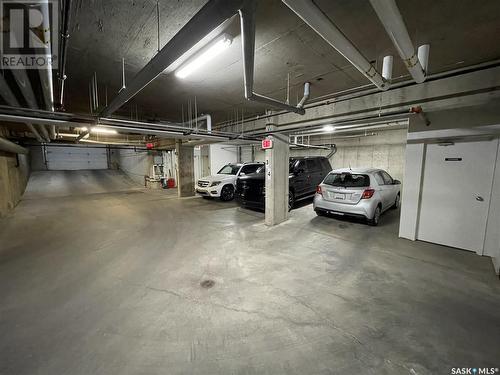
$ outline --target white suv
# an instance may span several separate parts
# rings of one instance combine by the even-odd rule
[[[263,163],[247,163],[243,164],[227,164],[219,170],[217,174],[200,178],[197,182],[196,187],[196,192],[205,198],[219,198],[223,201],[229,201],[233,199],[236,185],[237,177],[245,175],[255,173],[259,167],[263,166]]]

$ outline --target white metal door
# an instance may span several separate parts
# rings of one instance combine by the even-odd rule
[[[491,141],[463,142],[447,146],[435,144],[427,145],[423,176],[423,181],[417,239],[482,253],[493,177],[498,140]]]
[[[50,146],[46,146],[47,168],[50,170],[78,170],[101,169],[106,169],[108,168],[106,148],[100,147],[70,147]]]

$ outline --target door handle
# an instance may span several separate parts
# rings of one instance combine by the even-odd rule
[[[482,196],[476,195],[476,200],[480,202],[483,202],[484,200],[484,198]]]

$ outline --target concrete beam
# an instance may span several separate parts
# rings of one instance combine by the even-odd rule
[[[182,141],[179,139],[176,143],[177,167],[177,175],[178,197],[187,197],[195,195],[195,189],[194,185],[195,181],[194,172],[194,146],[189,146],[183,145]]]
[[[427,81],[421,84],[415,84],[403,87],[391,89],[385,92],[353,95],[331,99],[321,103],[316,103],[306,107],[306,114],[302,116],[294,113],[276,114],[274,123],[279,123],[278,129],[286,128],[291,130],[303,127],[311,123],[316,124],[332,123],[365,117],[369,115],[382,116],[397,111],[404,111],[413,106],[421,106],[425,112],[465,107],[464,106],[488,104],[500,100],[500,66],[454,76]],[[249,133],[265,130],[267,119],[263,118],[248,123],[248,127],[256,130]]]

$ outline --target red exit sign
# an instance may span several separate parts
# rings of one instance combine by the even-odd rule
[[[262,149],[272,149],[273,147],[273,141],[270,139],[265,139],[263,140],[262,141]]]

